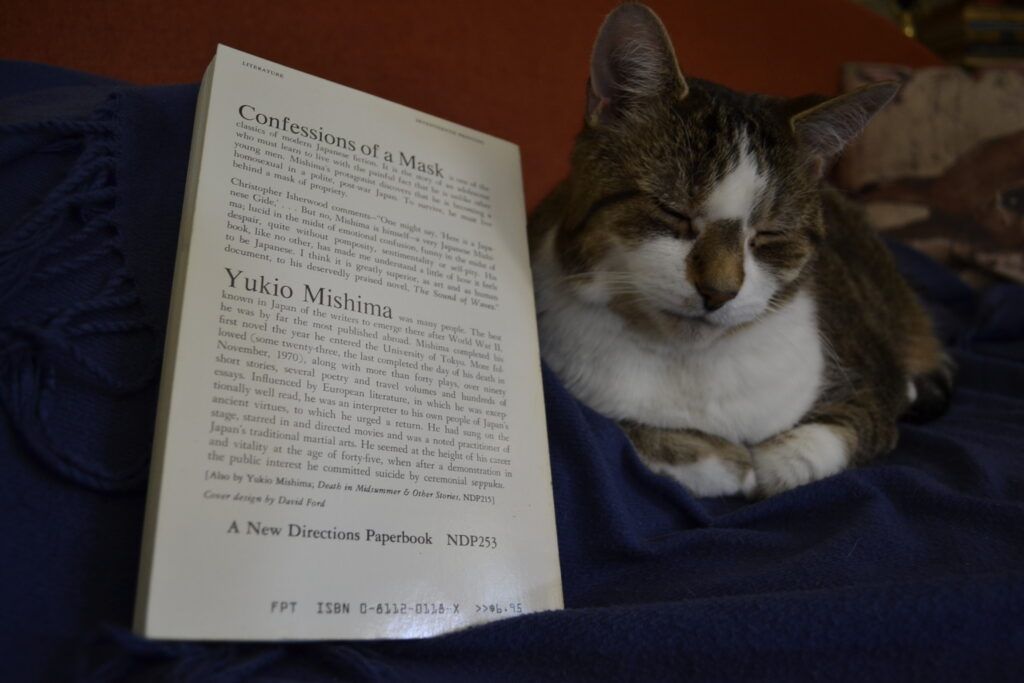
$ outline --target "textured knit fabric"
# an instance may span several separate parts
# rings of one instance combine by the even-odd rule
[[[694,498],[679,486],[646,470],[616,426],[575,401],[547,371],[544,381],[566,610],[514,618],[430,640],[243,645],[149,642],[130,635],[156,386],[197,87],[135,88],[57,69],[9,62],[0,66],[0,482],[3,605],[2,660],[5,680],[181,681],[362,680],[1014,680],[1024,659],[1024,287],[1004,287],[977,296],[946,271],[915,252],[893,246],[900,263],[926,299],[961,368],[949,413],[927,425],[903,425],[897,450],[874,463],[762,501]]]

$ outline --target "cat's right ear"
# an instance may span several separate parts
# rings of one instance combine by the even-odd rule
[[[591,57],[591,73],[588,86],[587,123],[593,126],[623,118],[632,110],[647,105],[652,98],[675,97],[680,99],[686,95],[687,85],[679,69],[671,42],[660,20],[654,12],[642,4],[630,3],[619,6],[607,17],[598,34]]]

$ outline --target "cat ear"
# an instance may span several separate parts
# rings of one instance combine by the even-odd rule
[[[872,117],[893,98],[900,86],[893,82],[883,82],[865,86],[846,94],[830,99],[797,114],[790,119],[790,124],[797,138],[809,151],[811,172],[818,177],[822,176],[829,164],[863,129]]]
[[[587,122],[594,125],[621,117],[625,112],[653,98],[668,94],[681,98],[687,93],[687,86],[678,66],[671,42],[659,18],[646,6],[634,3],[620,5],[607,17],[598,34],[591,57],[591,72],[588,88]]]

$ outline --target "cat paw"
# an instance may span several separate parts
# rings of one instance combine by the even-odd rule
[[[765,497],[841,472],[849,462],[847,443],[834,426],[820,424],[805,424],[771,438],[751,448],[756,479],[756,492]]]
[[[707,454],[691,462],[670,464],[664,462],[648,463],[651,469],[657,473],[673,478],[699,497],[710,497],[742,494],[748,496],[755,494],[757,482],[753,468],[749,466],[743,467],[738,464],[735,459],[725,459],[713,454]]]
[[[723,438],[692,430],[683,430],[660,428],[629,422],[622,422],[623,427],[644,462],[655,472],[673,478],[699,497],[721,496],[741,494],[752,495],[757,487],[750,453],[746,446],[736,444]]]

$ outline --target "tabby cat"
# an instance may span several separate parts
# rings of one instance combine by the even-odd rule
[[[829,163],[895,93],[895,84],[877,84],[827,101],[822,98],[777,99],[741,93],[681,75],[670,40],[658,18],[642,4],[621,5],[604,21],[593,51],[584,126],[574,145],[571,174],[543,201],[529,221],[543,358],[575,395],[592,408],[620,422],[646,463],[701,495],[769,495],[831,475],[893,449],[897,438],[897,418],[905,413],[925,418],[942,410],[950,392],[952,366],[918,300],[896,270],[889,252],[859,213],[821,179]]]

